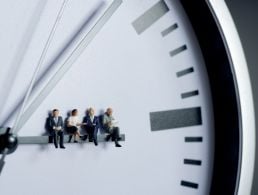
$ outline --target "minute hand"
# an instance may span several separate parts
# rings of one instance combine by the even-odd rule
[[[14,133],[18,133],[18,132],[24,125],[31,116],[37,109],[39,106],[54,88],[72,66],[73,64],[82,53],[86,47],[87,47],[97,34],[111,17],[118,8],[122,3],[122,0],[114,0],[113,2],[92,28],[83,38],[61,66],[58,70],[51,78],[49,81],[40,92],[39,94],[32,102],[25,111],[21,117],[19,123],[18,121],[17,127]]]

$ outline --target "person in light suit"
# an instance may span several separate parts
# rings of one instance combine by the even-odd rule
[[[64,140],[63,125],[63,120],[61,116],[59,116],[59,111],[58,109],[54,109],[52,112],[52,115],[49,120],[49,125],[51,132],[52,135],[54,139],[54,144],[56,148],[58,148],[58,144],[57,142],[59,136],[59,144],[61,149],[65,149],[63,141]]]
[[[99,126],[99,122],[98,117],[94,115],[95,113],[94,109],[93,108],[89,108],[87,112],[87,116],[85,117],[83,121],[83,125],[85,125],[86,132],[88,133],[89,137],[89,142],[92,142],[92,140],[97,147],[98,144],[97,135]]]
[[[117,125],[117,121],[114,119],[113,114],[113,110],[112,108],[108,108],[105,113],[103,117],[103,121],[102,122],[104,130],[108,133],[107,138],[106,136],[106,141],[109,141],[110,137],[115,142],[115,146],[118,147],[123,147],[117,142],[121,139],[120,136],[120,130],[118,126]]]

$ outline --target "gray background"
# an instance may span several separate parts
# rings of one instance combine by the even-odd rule
[[[258,113],[258,102],[257,104],[258,96],[258,87],[257,83],[258,65],[258,52],[257,54],[258,48],[258,0],[225,0],[230,10],[236,25],[243,45],[249,68],[253,90],[255,107],[256,113]],[[256,162],[254,178],[252,193],[252,195],[258,195],[258,150],[256,150]],[[258,115],[256,115],[256,121],[258,121]],[[258,143],[258,139],[256,137],[256,143]]]

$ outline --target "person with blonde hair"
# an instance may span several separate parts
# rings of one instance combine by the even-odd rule
[[[83,123],[85,126],[86,132],[88,133],[89,137],[89,142],[92,142],[92,140],[97,147],[98,144],[97,136],[99,125],[99,121],[97,116],[95,116],[95,111],[91,106],[87,111],[87,115],[84,119]]]

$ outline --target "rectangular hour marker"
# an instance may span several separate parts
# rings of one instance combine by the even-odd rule
[[[193,188],[198,189],[198,184],[196,183],[191,182],[187,181],[181,181],[181,185],[185,187]]]
[[[199,91],[197,90],[193,91],[184,93],[181,94],[181,98],[183,99],[195,96],[199,95]]]
[[[177,77],[181,77],[189,74],[194,72],[194,68],[192,67],[178,72],[176,73]]]
[[[176,24],[178,23],[174,24],[163,31],[162,30],[161,34],[164,38],[166,36],[178,28],[178,24]]]
[[[185,159],[184,160],[184,164],[191,165],[195,165],[200,166],[201,164],[201,160]]]
[[[187,46],[185,45],[182,46],[178,48],[173,50],[169,53],[171,57],[173,57],[186,50],[187,50]]]
[[[150,115],[151,131],[167,130],[172,129],[178,128],[185,127],[200,125],[202,124],[202,120],[201,109],[200,107],[195,107],[193,108],[186,108],[174,110],[163,111],[155,112],[151,112]]]
[[[185,137],[185,142],[202,142],[203,140],[203,138],[201,137]]]
[[[169,11],[169,9],[164,0],[161,0],[149,9],[134,21],[132,24],[137,33],[140,34],[144,32],[146,30],[156,22]]]

